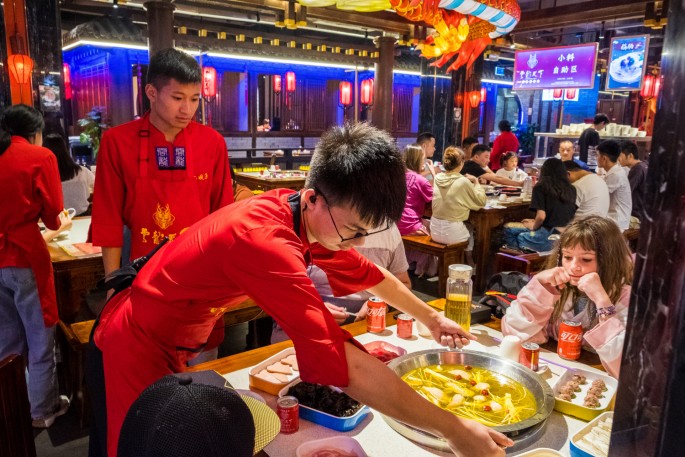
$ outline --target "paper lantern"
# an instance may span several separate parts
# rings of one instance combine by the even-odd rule
[[[67,63],[63,63],[63,76],[65,91],[65,99],[69,101],[72,97],[72,89],[71,82],[70,67]]]
[[[374,89],[373,90],[374,79],[366,79],[361,82],[361,87],[360,102],[364,105],[371,105],[373,102],[373,95]]]
[[[655,90],[656,80],[655,76],[651,74],[647,74],[644,78],[643,85],[640,94],[643,98],[648,99],[653,97]]]
[[[342,106],[347,107],[351,104],[352,100],[352,94],[351,83],[347,81],[341,81],[339,85],[339,102]]]
[[[16,82],[20,84],[25,84],[29,82],[34,64],[33,60],[29,56],[21,54],[13,54],[8,57],[8,64],[10,72]]]
[[[482,87],[480,91],[480,102],[482,103],[486,103],[487,97],[487,88],[483,87]]]
[[[658,76],[655,76],[655,80],[654,87],[653,96],[654,98],[658,98],[660,91],[660,87],[662,83],[662,78]]]
[[[476,90],[469,92],[469,101],[472,108],[477,108],[480,102],[480,91]]]
[[[575,99],[577,93],[577,89],[566,89],[565,99],[566,98],[567,100],[571,100]]]
[[[289,92],[294,92],[296,89],[296,76],[294,72],[290,71],[286,73],[286,90]]]
[[[282,79],[280,75],[274,75],[272,78],[272,82],[273,92],[277,94],[280,94],[282,90]]]
[[[203,67],[203,78],[202,95],[205,97],[212,97],[216,96],[216,88],[217,84],[216,79],[216,69],[212,67]]]
[[[554,89],[553,94],[553,98],[556,100],[558,100],[562,98],[564,93],[564,90],[562,89]]]

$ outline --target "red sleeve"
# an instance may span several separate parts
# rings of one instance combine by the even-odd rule
[[[223,262],[225,274],[237,284],[279,324],[292,340],[295,346],[302,380],[309,382],[345,386],[349,383],[344,342],[352,337],[341,330],[326,307],[307,274],[307,266],[303,257],[301,241],[292,231],[282,227],[266,227],[249,231],[240,237],[230,249],[233,262]]]
[[[325,272],[334,296],[341,297],[365,290],[378,284],[385,278],[376,265],[353,249],[342,251],[331,251],[318,244],[311,245],[313,263]]]
[[[217,154],[214,171],[210,199],[210,212],[213,212],[222,207],[234,202],[231,174],[230,176],[230,167],[228,159],[228,154],[224,138],[217,132],[216,134],[218,142],[217,147]]]
[[[92,233],[92,243],[97,246],[112,247],[120,247],[123,243],[123,214],[126,190],[122,169],[120,162],[122,159],[115,142],[113,132],[109,131],[103,135],[98,153],[97,164],[97,177],[94,188],[91,229]]]
[[[57,230],[60,226],[59,214],[64,208],[62,189],[60,177],[56,157],[50,151],[46,156],[45,161],[37,175],[35,188],[42,202],[42,207],[40,217],[44,224],[51,230]]]

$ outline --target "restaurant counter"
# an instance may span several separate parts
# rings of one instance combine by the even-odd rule
[[[264,449],[270,457],[293,457],[298,446],[304,442],[342,435],[354,438],[359,442],[369,457],[394,457],[398,455],[410,455],[414,457],[437,455],[450,455],[414,443],[393,430],[377,411],[373,410],[355,429],[349,432],[340,432],[300,419],[299,431],[290,435],[280,434]],[[287,341],[195,366],[192,371],[214,369],[223,375],[236,389],[249,389],[248,369],[293,344]],[[570,437],[586,425],[584,421],[553,411],[540,433],[533,437],[525,447],[515,447],[515,451],[509,451],[506,455],[517,455],[523,452],[539,448],[552,448],[558,450],[565,456],[570,456],[569,445]],[[396,326],[392,325],[380,334],[365,333],[366,323],[362,321],[344,327],[349,331],[362,343],[381,340],[406,349],[409,353],[422,350],[439,348],[439,344],[430,339],[418,336],[415,324],[411,339],[399,339],[396,334]],[[571,368],[580,368],[595,373],[604,373],[598,369],[583,363],[561,359],[556,353],[541,348],[540,356],[547,364],[550,370],[540,375],[552,385],[565,371],[564,367]],[[479,341],[470,343],[468,350],[487,352],[494,352],[502,335],[497,329],[500,322],[494,320],[488,326],[477,324],[472,327],[472,331]],[[255,389],[275,411],[277,397]],[[388,316],[388,324],[395,323],[391,316]]]

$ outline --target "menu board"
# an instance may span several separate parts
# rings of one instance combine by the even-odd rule
[[[531,90],[561,88],[594,88],[595,71],[598,43],[590,43],[581,45],[524,50],[515,52],[513,90]]]
[[[623,90],[640,90],[643,78],[646,68],[646,60],[649,41],[649,35],[640,35],[612,39],[609,62],[608,75],[606,79],[606,91]]]

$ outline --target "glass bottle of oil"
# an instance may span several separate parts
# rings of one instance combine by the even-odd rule
[[[449,266],[449,277],[447,282],[445,316],[458,324],[466,331],[470,331],[472,288],[472,282],[471,278],[472,272],[472,267],[467,265],[455,264]]]

